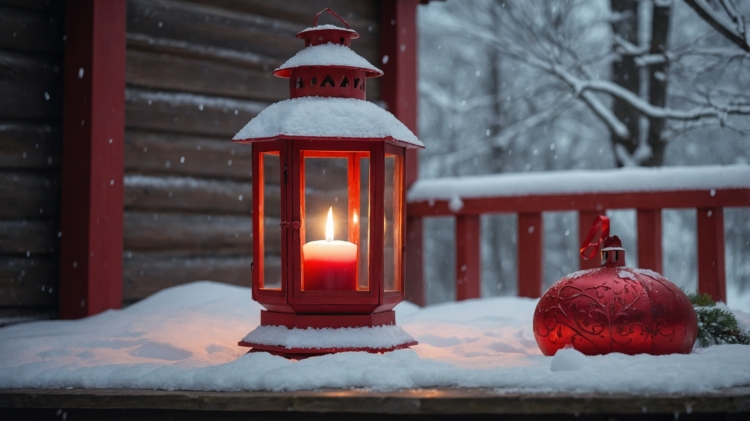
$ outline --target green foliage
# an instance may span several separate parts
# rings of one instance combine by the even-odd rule
[[[697,315],[699,328],[697,340],[700,347],[707,347],[712,345],[727,344],[737,344],[750,345],[750,337],[741,330],[733,313],[726,309],[717,306],[708,294],[690,293],[687,295],[694,307]]]
[[[716,303],[712,300],[710,295],[708,294],[696,292],[697,293],[687,293],[688,298],[694,307],[714,307]]]

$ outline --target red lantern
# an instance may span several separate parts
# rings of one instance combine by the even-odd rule
[[[278,325],[287,329],[356,328],[395,326],[394,307],[404,299],[405,159],[407,149],[424,147],[417,138],[391,114],[366,100],[366,79],[381,76],[382,72],[350,49],[350,40],[360,36],[330,9],[324,9],[343,22],[346,28],[329,25],[317,26],[318,14],[313,26],[296,35],[305,41],[305,48],[274,72],[275,76],[290,79],[291,99],[270,106],[247,124],[235,137],[234,142],[253,144],[253,298],[263,306],[260,329]],[[270,342],[251,332],[240,345],[285,356],[298,357],[353,350],[380,352],[416,345],[411,337],[401,335],[382,346],[353,342],[348,346],[303,347]]]
[[[661,355],[673,353],[690,353],[696,339],[698,328],[696,314],[688,298],[679,288],[659,274],[650,270],[625,267],[625,252],[618,237],[609,237],[609,218],[601,216],[595,220],[591,231],[581,248],[581,255],[585,258],[592,258],[600,251],[602,267],[576,272],[556,282],[543,296],[536,307],[533,323],[535,338],[543,354],[551,356],[567,345],[571,345],[577,350],[588,355],[595,355],[616,352],[632,355],[642,353]],[[598,234],[600,240],[590,243]]]

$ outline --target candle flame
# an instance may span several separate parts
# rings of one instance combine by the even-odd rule
[[[329,210],[327,218],[326,226],[325,235],[327,241],[330,242],[334,241],[333,231],[333,227],[332,206]]]
[[[353,222],[356,224],[358,221],[358,217],[356,211],[355,211],[353,215]]]

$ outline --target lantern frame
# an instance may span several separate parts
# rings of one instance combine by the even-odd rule
[[[270,312],[305,314],[369,314],[389,311],[404,299],[405,227],[406,221],[405,204],[406,200],[405,167],[406,148],[397,142],[388,142],[381,139],[305,138],[295,137],[291,139],[281,136],[275,140],[253,143],[252,159],[253,207],[253,232],[262,234],[253,236],[253,262],[263,262],[266,237],[263,226],[264,168],[261,161],[261,153],[278,152],[281,166],[279,185],[281,189],[281,224],[287,223],[281,234],[281,289],[263,289],[264,263],[252,265],[252,297]],[[335,290],[323,290],[303,291],[302,286],[302,232],[305,228],[302,205],[303,195],[304,158],[302,154],[306,151],[330,152],[334,154],[368,152],[370,161],[368,202],[370,206],[368,249],[368,277],[369,287],[367,291]],[[385,215],[384,203],[385,187],[385,159],[388,154],[398,157],[398,164],[394,171],[395,183],[398,187],[399,203],[395,204],[399,222],[398,235],[401,250],[394,264],[397,268],[396,289],[386,291],[384,281],[384,229],[383,222]],[[293,227],[297,222],[299,229]],[[351,189],[350,180],[347,187]]]

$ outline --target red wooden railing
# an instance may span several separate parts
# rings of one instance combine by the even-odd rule
[[[731,166],[691,167],[513,174],[486,176],[419,180],[409,189],[407,211],[409,223],[421,224],[424,217],[456,216],[456,300],[481,297],[481,215],[493,213],[518,213],[518,296],[541,297],[543,284],[543,260],[542,211],[579,211],[579,243],[583,241],[594,218],[609,209],[637,209],[637,246],[639,267],[662,272],[662,224],[661,211],[666,208],[693,208],[697,209],[698,259],[698,290],[726,302],[723,208],[728,207],[750,207],[750,166]],[[407,299],[421,305],[425,304],[423,278],[411,276],[407,281]],[[416,248],[408,256],[422,256],[421,239],[408,239],[407,248]],[[579,260],[581,269],[599,266],[595,260]],[[412,259],[406,266],[423,265],[422,259]]]

